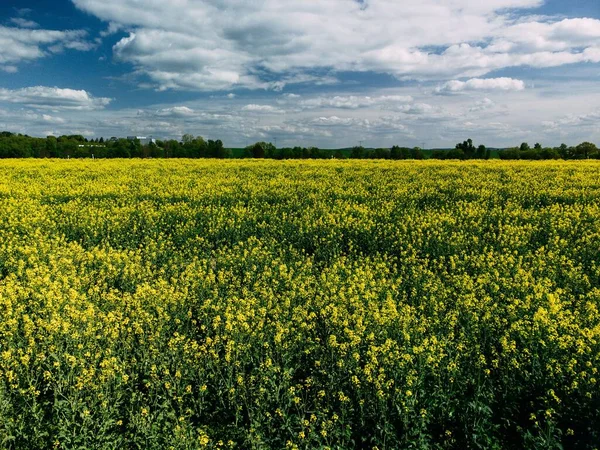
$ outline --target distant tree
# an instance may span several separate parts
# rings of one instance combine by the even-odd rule
[[[560,153],[558,148],[543,148],[540,153],[541,157],[541,159],[547,160],[552,159],[559,159],[560,157]]]
[[[115,141],[110,142],[108,153],[108,157],[115,158],[129,158],[131,155],[131,141],[122,138]]]
[[[469,159],[464,149],[462,148],[456,148],[447,152],[446,158],[451,159],[456,159],[460,160]]]
[[[313,146],[308,148],[308,151],[310,155],[310,158],[315,159],[323,159],[327,158],[327,153],[318,148]]]
[[[269,154],[274,154],[275,147],[271,143],[267,143],[263,141],[254,144],[248,147],[249,153],[253,158],[265,158]]]
[[[192,141],[191,148],[191,153],[188,157],[197,158],[205,158],[208,154],[208,145],[202,136],[198,136]]]
[[[408,159],[410,155],[410,149],[405,147],[400,147],[396,145],[391,148],[390,154],[390,158],[396,160],[404,159]]]
[[[472,139],[468,138],[465,142],[456,144],[455,149],[458,150],[462,150],[462,153],[464,157],[460,159],[470,159],[474,157],[476,152],[476,149],[473,143]],[[453,154],[457,155],[461,153],[461,152],[454,152]]]
[[[209,140],[207,146],[207,156],[213,158],[226,158],[228,155],[228,153],[224,147],[221,140],[212,141],[214,140]]]
[[[598,151],[598,149],[596,145],[592,143],[588,142],[584,142],[576,146],[576,153],[578,157],[585,159],[587,159],[592,156],[595,156]]]
[[[134,157],[138,158],[142,156],[142,147],[141,143],[139,139],[129,140],[129,157]]]
[[[336,159],[345,159],[345,157],[341,150],[339,149],[338,149],[334,151],[333,157]]]
[[[448,152],[443,150],[434,150],[431,154],[430,158],[433,159],[439,160],[443,160],[448,158]]]
[[[404,147],[394,146],[391,150],[391,159],[397,159],[401,160],[410,159],[412,150],[410,148]]]
[[[59,137],[58,142],[58,156],[65,158],[74,157],[77,151],[78,147],[78,140],[71,139],[68,137]]]
[[[282,160],[287,159],[291,159],[293,151],[292,148],[287,147],[283,147],[276,150],[276,154],[274,158]]]
[[[390,159],[391,155],[391,150],[387,148],[379,148],[374,150],[373,154],[373,158],[378,159]]]
[[[502,150],[499,153],[499,158],[503,160],[516,160],[520,159],[520,149],[521,148],[518,147],[514,148],[510,148]]]
[[[522,151],[520,149],[520,159],[527,160],[538,160],[542,159],[541,151],[535,150],[537,149],[531,149],[530,147],[530,149]]]
[[[542,149],[542,147],[540,143],[536,143],[534,146],[534,149],[537,150],[541,151]]]
[[[47,136],[46,141],[45,156],[52,158],[54,158],[58,156],[57,151],[57,138],[54,136]]]
[[[559,146],[558,150],[562,158],[565,158],[568,152],[568,146],[564,143],[563,143]]]
[[[148,156],[152,158],[157,158],[164,157],[164,149],[156,143],[151,142],[148,146]]]
[[[365,158],[366,154],[365,148],[362,146],[356,146],[351,149],[350,159],[351,158],[356,159],[360,159]]]
[[[180,157],[184,155],[183,148],[180,142],[174,139],[163,142],[164,150],[164,156],[167,158]]]
[[[524,142],[520,145],[520,150],[522,151],[526,151],[530,150],[530,147],[528,143]]]
[[[291,158],[298,159],[302,158],[303,154],[303,150],[301,147],[297,146],[291,149]]]
[[[487,159],[489,158],[485,158],[487,150],[485,145],[479,145],[475,154],[475,158],[480,159]]]
[[[424,154],[421,148],[419,147],[414,147],[410,152],[410,159],[421,160],[425,159],[424,158]]]

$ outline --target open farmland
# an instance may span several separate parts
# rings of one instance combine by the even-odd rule
[[[600,162],[383,162],[349,161],[286,162],[169,160],[151,161],[0,161],[0,444],[1,448],[172,449],[219,448],[496,448],[596,448],[600,442],[600,228]]]

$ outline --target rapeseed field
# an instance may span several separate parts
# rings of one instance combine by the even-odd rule
[[[0,447],[10,449],[306,449],[367,448],[371,449],[536,448],[592,449],[600,447],[600,162],[452,162],[113,160],[0,161]]]

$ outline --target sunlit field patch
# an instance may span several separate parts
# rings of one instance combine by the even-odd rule
[[[170,160],[151,161],[93,160],[0,161],[0,448],[40,448],[139,449],[254,448],[486,448],[596,448],[600,442],[600,162],[418,162],[314,161],[310,162]]]

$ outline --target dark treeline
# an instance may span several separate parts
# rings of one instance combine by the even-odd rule
[[[210,140],[206,141],[202,138],[186,135],[182,141],[172,140],[159,141],[143,146],[139,140],[111,138],[106,140],[102,138],[89,140],[80,135],[40,138],[35,138],[24,135],[1,132],[0,137],[0,158],[69,158],[87,158],[91,157],[102,158],[134,158],[138,157],[169,158],[225,158],[231,156],[229,150],[224,148],[223,143],[219,140]]]
[[[181,140],[158,140],[144,145],[137,139],[112,138],[108,139],[100,138],[90,140],[80,135],[40,138],[0,131],[0,158],[179,158],[232,158],[305,159],[345,158],[360,159],[444,159],[462,160],[475,159],[489,159],[493,153],[483,145],[475,146],[471,139],[457,144],[454,149],[426,151],[420,148],[399,147],[370,149],[359,146],[350,149],[324,150],[314,147],[294,147],[276,148],[272,143],[258,142],[234,153],[231,149],[225,148],[221,140],[208,140],[188,134],[184,135]],[[526,142],[517,147],[495,151],[499,158],[507,160],[582,159],[600,159],[600,152],[594,143],[584,142],[572,148],[564,144],[556,148],[543,147],[537,142],[532,149]]]
[[[461,160],[470,159],[489,159],[492,152],[483,145],[476,147],[470,138],[462,143],[457,143],[454,149],[448,151],[444,150],[434,150],[430,158],[437,159],[457,159]]]
[[[599,150],[595,144],[588,142],[584,142],[576,146],[572,147],[562,144],[558,147],[543,147],[537,142],[532,149],[527,142],[522,144],[518,147],[510,148],[499,152],[499,158],[507,160],[536,160],[559,159],[600,159],[600,154]]]

